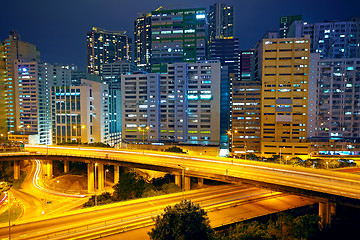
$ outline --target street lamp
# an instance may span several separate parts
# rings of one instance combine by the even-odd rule
[[[105,172],[104,185],[105,187],[106,185],[106,173],[109,172],[109,169],[106,169]]]
[[[239,132],[236,130],[232,130],[234,131],[228,131],[227,134],[229,134],[231,137],[231,152],[233,152],[233,149],[234,145],[233,147],[234,137],[234,133],[235,133]],[[233,158],[235,156],[233,153]]]
[[[143,135],[142,142],[144,146],[144,137],[145,129],[147,132],[150,127],[148,126],[147,125],[144,129],[140,127],[138,127],[138,130],[143,132]]]

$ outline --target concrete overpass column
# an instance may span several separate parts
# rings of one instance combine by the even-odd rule
[[[68,173],[69,171],[69,160],[64,160],[64,173]]]
[[[182,188],[182,183],[181,185],[182,180],[181,182],[182,178],[181,180],[182,176],[181,174],[175,174],[175,184],[181,188]]]
[[[202,178],[198,178],[198,186],[201,187],[203,186],[203,183],[204,179]]]
[[[185,183],[185,191],[190,191],[190,182],[191,178],[190,177],[186,177],[185,175],[184,185]]]
[[[114,182],[116,185],[119,181],[120,167],[115,165],[114,168]]]
[[[14,161],[14,179],[16,180],[20,179],[20,165],[18,160],[16,161]]]
[[[93,163],[89,163],[87,164],[87,168],[88,184],[88,193],[93,193],[94,191],[94,168]]]
[[[97,174],[98,182],[97,180],[98,184],[98,189],[99,191],[103,191],[104,189],[104,164],[100,163],[98,163],[98,170]]]
[[[47,173],[48,179],[51,179],[53,176],[53,160],[47,160]]]
[[[330,226],[331,224],[331,207],[329,202],[324,203],[320,202],[319,203],[319,215],[321,218],[321,226],[324,228],[326,228]]]

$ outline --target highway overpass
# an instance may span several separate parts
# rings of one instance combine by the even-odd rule
[[[209,157],[194,157],[183,154],[175,154],[167,153],[120,150],[88,148],[56,147],[27,146],[26,149],[29,153],[0,154],[0,160],[7,160],[16,161],[29,158],[49,161],[53,160],[80,161],[88,163],[88,171],[91,176],[91,170],[95,164],[101,165],[106,164],[136,168],[147,169],[172,173],[180,179],[182,172],[185,177],[185,185],[189,182],[186,178],[190,177],[205,178],[217,180],[232,183],[244,183],[253,185],[261,188],[265,188],[313,198],[320,202],[320,212],[325,222],[330,222],[330,211],[334,204],[339,204],[355,206],[360,206],[360,176],[356,175],[326,170],[313,169],[283,165],[241,160],[237,159]],[[102,176],[101,171],[97,176]],[[88,186],[92,185],[92,181]]]

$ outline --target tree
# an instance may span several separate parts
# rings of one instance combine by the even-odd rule
[[[155,240],[179,240],[177,239],[186,240],[190,240],[194,239],[199,240],[215,239],[214,231],[209,224],[209,220],[207,214],[204,210],[200,208],[198,204],[195,204],[190,201],[184,200],[174,206],[169,206],[165,208],[164,213],[157,217],[155,221],[155,226],[149,233],[150,239]]]
[[[131,172],[124,172],[124,173],[120,175],[120,178],[118,183],[113,186],[114,192],[113,194],[114,200],[118,201],[137,198],[143,197],[142,196],[146,188],[146,183],[144,179],[140,176],[135,173]]]
[[[183,154],[187,153],[183,151],[184,150],[176,146],[171,146],[173,147],[170,147],[166,149],[165,148],[165,152],[169,152],[180,153],[185,153]]]

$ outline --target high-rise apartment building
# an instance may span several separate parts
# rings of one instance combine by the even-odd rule
[[[213,41],[215,39],[222,39],[233,38],[234,36],[234,7],[232,6],[226,6],[226,4],[223,4],[219,2],[212,5],[210,6],[209,19],[209,29],[210,41]]]
[[[233,155],[248,153],[260,154],[261,150],[261,146],[260,142],[261,136],[261,78],[255,78],[254,70],[255,66],[255,50],[249,50],[247,51],[240,51],[239,58],[239,72],[235,76],[232,82],[232,107],[230,136],[233,147],[230,149]]]
[[[131,39],[127,36],[125,31],[118,32],[114,32],[105,30],[99,28],[93,27],[92,31],[87,34],[87,71],[88,73],[102,76],[103,70],[103,64],[108,63],[112,63],[121,60],[127,60],[131,61],[132,52],[131,43]]]
[[[99,81],[94,81],[82,79],[80,86],[56,86],[51,88],[52,110],[52,121],[53,143],[55,144],[65,142],[92,143],[96,142],[109,143],[108,134],[109,130],[108,113],[108,90],[107,86]]]
[[[18,127],[17,132],[23,135],[37,135],[38,144],[51,144],[51,134],[51,109],[50,88],[53,86],[59,86],[70,85],[71,81],[70,70],[60,65],[54,65],[46,63],[30,62],[26,62],[19,60],[15,63],[15,87],[14,91],[18,101],[15,102],[15,122]]]
[[[135,20],[134,25],[134,63],[140,68],[145,71],[150,72],[151,70],[150,60],[151,58],[151,14],[142,14]]]
[[[207,27],[207,18],[205,8],[193,8],[191,9],[182,9],[166,10],[162,9],[156,10],[151,13],[151,29],[152,33],[151,38],[151,62],[152,72],[166,73],[168,64],[179,62],[194,62],[207,59],[207,47],[208,38]]]
[[[16,121],[17,117],[15,108],[18,104],[18,97],[15,92],[15,88],[17,83],[15,76],[16,69],[15,65],[18,60],[40,62],[40,53],[36,46],[34,45],[20,40],[20,36],[15,32],[10,32],[9,38],[5,40],[0,44],[3,51],[1,51],[2,56],[0,59],[0,65],[2,72],[0,75],[1,93],[1,99],[0,97],[1,105],[1,112],[5,113],[2,116],[7,119],[2,119],[2,123],[0,129],[1,133],[5,135],[9,132],[14,133],[12,132],[18,131],[18,125],[16,125]]]
[[[144,74],[123,75],[121,84],[122,100],[123,107],[122,114],[122,135],[124,140],[130,142],[136,141],[141,142],[144,137],[144,141],[159,142],[182,142],[207,145],[220,143],[220,89],[221,67],[219,61],[201,61],[196,63],[180,63],[168,64],[167,74],[152,73]]]
[[[312,122],[309,122],[311,129],[308,134],[309,139],[314,141],[319,140],[330,140],[348,142],[359,142],[360,138],[360,75],[360,58],[350,58],[346,59],[322,59],[317,62],[318,77],[309,80],[309,89],[316,92],[309,101],[309,105],[315,114],[309,112]]]
[[[308,98],[309,55],[310,51],[310,38],[279,38],[277,39],[263,39],[262,44],[262,81],[261,92],[262,96],[261,109],[261,155],[269,157],[276,154],[285,158],[296,156],[308,156],[307,130]]]
[[[309,34],[311,42],[311,53],[319,53],[321,59],[346,58],[360,58],[360,18],[352,18],[347,21],[332,21],[316,23],[311,24],[301,20],[294,21],[289,28],[289,37],[303,37]]]

